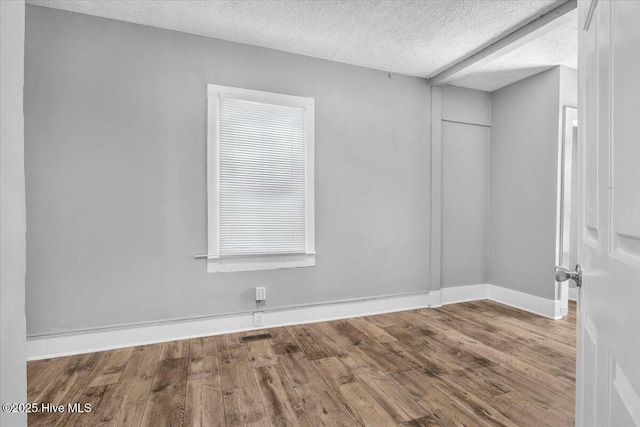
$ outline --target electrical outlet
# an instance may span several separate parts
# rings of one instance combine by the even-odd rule
[[[253,320],[254,326],[263,326],[264,324],[264,312],[254,312],[253,315]]]
[[[256,301],[265,301],[266,299],[266,287],[256,287]]]

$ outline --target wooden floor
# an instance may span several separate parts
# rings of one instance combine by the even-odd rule
[[[554,321],[488,301],[479,301],[446,306],[438,309],[425,309],[328,322],[269,329],[272,338],[243,343],[240,338],[257,333],[251,332],[202,338],[31,362],[28,366],[28,402],[71,403],[91,403],[91,413],[29,414],[29,425],[36,426],[230,426],[339,425],[382,426],[574,426],[575,304],[571,305],[568,319]]]

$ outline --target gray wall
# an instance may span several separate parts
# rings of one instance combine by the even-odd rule
[[[0,403],[25,403],[27,398],[26,387],[25,274],[25,229],[26,225],[25,202],[23,115],[24,48],[25,3],[21,0],[12,2],[0,1],[0,101],[0,310]],[[0,412],[0,426],[26,426],[27,422],[26,414]]]
[[[267,307],[273,307],[428,290],[430,157],[430,92],[425,80],[407,77],[234,43],[38,7],[27,7],[25,106],[25,123],[28,225],[27,328],[29,335],[255,309],[254,286],[267,285]],[[192,256],[206,251],[206,83],[212,83],[305,96],[316,98],[316,232],[317,266],[313,268],[235,273],[206,273],[205,264]]]
[[[555,263],[556,240],[557,176],[558,139],[560,132],[560,67],[552,69],[520,81],[494,92],[492,98],[492,129],[490,155],[489,272],[489,283],[549,299],[555,299],[555,285],[553,274]]]
[[[491,112],[491,93],[450,86],[442,88],[442,287],[451,287],[487,283],[487,242],[489,179],[489,155]]]
[[[460,87],[454,86],[444,86],[442,89],[442,119],[444,120],[484,126],[490,126],[492,121],[491,116],[491,100],[492,94],[488,92]]]

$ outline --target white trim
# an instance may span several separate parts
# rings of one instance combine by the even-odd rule
[[[218,94],[214,85],[208,85],[208,95],[207,146],[207,202],[208,246],[207,255],[213,257],[219,257],[220,253],[219,192],[220,194],[219,179],[219,152],[218,148],[219,126],[219,99]]]
[[[305,224],[306,232],[305,236],[306,254],[314,254],[314,266],[315,264],[315,197],[314,193],[315,189],[315,100],[314,98],[301,98],[305,100],[305,192],[306,196],[305,201]]]
[[[253,312],[238,313],[213,317],[196,318],[132,325],[125,325],[95,330],[81,331],[74,333],[38,336],[27,338],[27,360],[34,360],[100,351],[133,346],[250,330],[316,322],[429,307],[429,297],[426,291],[416,293],[349,300],[274,309],[264,309],[264,325],[259,328],[253,327]]]
[[[561,308],[561,313],[560,313],[562,317],[567,316],[569,311],[569,285],[568,281],[560,283],[556,282],[556,286],[557,286],[559,291],[558,298],[561,302],[562,307]]]
[[[214,272],[234,272],[243,271],[266,270],[288,268],[311,267],[316,265],[316,254],[284,254],[282,255],[256,256],[244,257],[234,257],[213,259],[214,262],[207,262],[207,270],[209,273]]]
[[[553,319],[558,319],[562,318],[562,307],[561,300],[552,300],[490,284],[479,284],[466,286],[443,288],[441,289],[442,297],[442,305],[453,304],[468,301],[487,299]]]
[[[264,325],[258,328],[253,326],[253,312],[247,312],[197,318],[179,319],[168,321],[129,325],[123,325],[100,329],[80,331],[72,333],[27,337],[27,360],[31,360],[72,355],[168,341],[297,324],[309,323],[431,307],[435,308],[444,305],[468,301],[488,299],[553,319],[560,318],[561,305],[559,300],[554,301],[489,284],[474,285],[446,288],[430,292],[422,291],[408,294],[383,296],[270,309],[264,308]]]
[[[445,305],[478,300],[487,299],[489,294],[488,287],[491,285],[485,284],[479,284],[475,285],[469,285],[463,286],[442,288],[442,304]]]
[[[315,167],[314,163],[315,129],[314,125],[315,115],[315,98],[306,97],[218,85],[208,84],[207,89],[208,104],[207,119],[207,198],[208,206],[207,217],[208,231],[207,272],[225,272],[263,270],[286,268],[309,267],[315,266],[315,208],[314,185]],[[221,95],[243,100],[275,104],[304,109],[305,117],[305,254],[288,254],[275,256],[271,255],[266,256],[258,255],[246,257],[233,257],[225,258],[220,256],[219,187],[219,102]]]
[[[428,293],[429,300],[429,307],[434,308],[441,307],[442,305],[442,301],[441,290],[433,290]]]
[[[493,285],[489,285],[489,292],[488,299],[507,305],[547,317],[554,319],[561,319],[561,300],[552,300]]]
[[[439,87],[431,87],[431,148],[430,152],[431,160],[431,165],[430,218],[430,282],[429,287],[431,291],[439,291],[441,288],[442,252],[442,119],[442,89]],[[434,295],[434,306],[440,306],[440,298],[439,293]]]
[[[564,258],[566,243],[564,240],[565,226],[571,228],[571,220],[565,225],[565,211],[564,206],[567,195],[571,197],[572,193],[571,189],[577,184],[571,181],[571,188],[565,188],[567,169],[566,171],[567,155],[572,156],[572,151],[568,153],[568,148],[573,149],[573,138],[574,128],[573,123],[576,123],[577,111],[576,107],[564,106],[560,114],[560,124],[558,144],[557,187],[556,232],[556,243],[555,266],[567,266],[570,260]],[[558,297],[563,303],[561,315],[565,317],[568,313],[568,289],[569,285],[567,281],[561,283],[556,281],[555,288]],[[571,235],[568,244],[569,252],[573,253],[576,249],[571,246]]]
[[[275,104],[298,108],[307,108],[315,102],[314,97],[306,97],[272,92],[255,90],[236,87],[211,84],[207,85],[209,96],[213,95],[216,99],[218,95],[227,96],[248,101]]]
[[[573,301],[577,301],[578,299],[578,289],[574,287],[569,287],[569,300]]]
[[[568,301],[567,300],[567,305],[565,305],[561,303],[560,312],[559,317],[560,315],[560,318],[564,317],[568,315],[569,311]]]

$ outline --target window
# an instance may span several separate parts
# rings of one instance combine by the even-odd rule
[[[239,271],[315,266],[314,218],[314,98],[309,98],[213,85],[208,85],[208,272]]]

